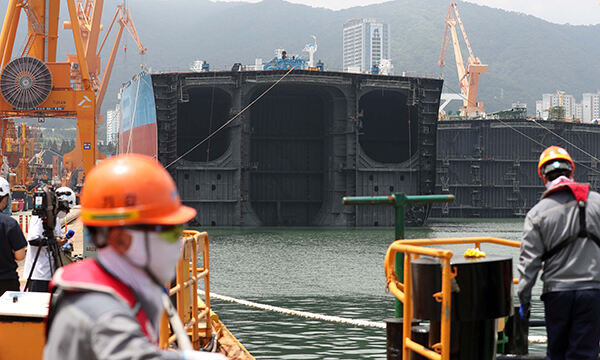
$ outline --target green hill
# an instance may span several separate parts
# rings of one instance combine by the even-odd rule
[[[299,54],[312,35],[317,35],[319,47],[316,57],[323,60],[329,70],[341,69],[342,24],[350,18],[372,17],[390,24],[392,35],[392,59],[396,73],[406,72],[417,75],[439,76],[442,72],[437,65],[448,4],[448,0],[399,0],[381,4],[336,11],[289,3],[279,0],[265,0],[260,3],[216,3],[206,0],[128,0],[138,32],[148,51],[141,59],[136,53],[134,43],[124,34],[123,39],[129,50],[125,54],[121,46],[103,109],[115,106],[117,89],[137,71],[142,61],[156,71],[186,71],[194,60],[207,60],[213,69],[229,69],[234,62],[253,63],[255,58],[271,59],[275,48],[285,48],[290,53]],[[531,16],[465,3],[459,3],[459,10],[476,56],[489,66],[489,73],[481,75],[479,99],[485,103],[487,112],[508,108],[515,101],[527,102],[529,113],[535,112],[535,102],[544,93],[560,89],[572,94],[580,101],[581,93],[595,91],[599,88],[600,68],[597,64],[600,57],[600,25],[588,26],[557,25]],[[443,70],[448,92],[459,90],[451,46],[446,59],[447,67]],[[71,33],[62,31],[60,53],[73,52]],[[105,2],[104,24],[108,26],[117,2]],[[8,0],[2,0],[0,8],[5,8]],[[63,11],[61,18],[66,20],[67,14]]]

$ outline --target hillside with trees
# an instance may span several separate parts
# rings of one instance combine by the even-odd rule
[[[285,48],[291,54],[300,54],[305,44],[312,41],[311,35],[317,35],[319,47],[316,57],[324,61],[329,70],[340,70],[342,65],[342,26],[348,19],[370,17],[389,23],[391,27],[392,59],[396,75],[404,72],[415,75],[440,76],[445,78],[445,92],[455,92],[459,90],[453,53],[449,48],[444,71],[437,66],[448,5],[448,0],[398,0],[380,4],[335,11],[289,3],[282,0],[265,0],[259,3],[214,2],[207,0],[128,0],[138,32],[148,50],[145,56],[137,55],[133,41],[124,34],[102,112],[116,105],[118,88],[140,69],[140,63],[144,63],[154,71],[187,71],[194,60],[206,60],[216,70],[230,69],[233,63],[253,64],[255,59],[271,60],[275,48]],[[527,15],[461,2],[457,5],[475,53],[489,68],[489,72],[480,76],[480,100],[485,103],[487,112],[509,108],[513,102],[527,103],[529,114],[535,111],[535,100],[540,99],[542,94],[560,89],[579,98],[583,92],[595,92],[599,89],[600,69],[596,62],[600,55],[600,25],[588,26],[558,25]],[[60,60],[67,53],[73,53],[72,36],[70,32],[61,29],[59,44]],[[105,2],[103,23],[108,24],[114,12],[116,3]],[[5,8],[8,0],[1,0],[0,8]],[[68,19],[64,8],[60,19]]]

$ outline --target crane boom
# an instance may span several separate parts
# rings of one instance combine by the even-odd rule
[[[144,54],[147,50],[142,44],[135,28],[129,9],[123,5],[118,5],[108,30],[100,42],[101,19],[104,0],[76,0],[78,4],[77,9],[77,14],[80,20],[79,28],[83,38],[82,43],[84,44],[85,64],[79,56],[67,55],[69,62],[77,66],[72,66],[71,81],[77,87],[81,87],[86,75],[95,94],[95,126],[101,123],[103,119],[100,112],[106,92],[124,28],[127,29],[138,46],[140,54]],[[116,22],[118,26],[117,34],[103,72],[101,68],[101,52]],[[82,149],[76,148],[65,156],[66,161],[76,164],[81,157]],[[63,28],[72,28],[75,22],[72,20],[63,24]],[[98,153],[97,157],[102,158],[104,154]],[[82,65],[87,65],[87,70]]]
[[[1,75],[4,82],[0,86],[0,118],[3,130],[13,117],[34,117],[38,118],[59,117],[76,117],[79,134],[77,146],[86,149],[82,154],[77,165],[83,166],[88,172],[95,163],[95,154],[96,136],[94,120],[95,94],[89,86],[76,90],[69,86],[69,72],[70,64],[65,62],[56,62],[58,25],[60,6],[60,0],[9,0],[0,37],[0,47]],[[79,30],[79,20],[75,12],[74,0],[67,0],[70,18],[76,25],[72,31],[78,58],[84,59],[81,34]],[[20,22],[21,11],[26,15],[28,22],[26,43],[16,59],[11,59],[14,52],[15,39]],[[3,131],[2,140],[6,137]]]
[[[446,66],[444,61],[446,49],[448,45],[448,32],[450,32],[454,49],[455,59],[460,88],[464,96],[461,112],[461,116],[472,117],[485,112],[482,102],[478,102],[477,99],[479,76],[483,73],[488,71],[488,66],[481,63],[480,59],[474,55],[474,54],[455,2],[451,2],[447,14],[445,21],[445,27],[440,57],[438,64],[441,67]],[[469,54],[466,69],[461,51],[456,28],[457,23],[461,31]]]
[[[139,54],[144,55],[147,49],[142,44],[137,33],[131,14],[128,8],[127,8],[122,5],[118,5],[115,15],[98,51],[98,58],[99,56],[105,41],[111,30],[117,16],[119,16],[119,28],[117,31],[117,35],[115,39],[111,53],[107,62],[105,71],[97,91],[97,103],[101,105],[102,103],[107,89],[119,44],[124,29],[126,29],[137,45]],[[100,107],[98,107],[96,112],[100,112]]]
[[[101,62],[98,47],[100,31],[102,30],[101,17],[105,0],[67,0],[69,21],[64,23],[64,28],[72,30],[76,54],[67,56],[67,62],[56,62],[60,4],[62,0],[9,0],[0,36],[0,74],[3,80],[0,86],[0,138],[3,147],[7,124],[15,117],[34,117],[39,118],[62,117],[77,117],[77,135],[75,151],[64,155],[64,168],[71,172],[77,169],[83,169],[87,174],[102,155],[96,151],[97,124],[102,121],[99,113],[115,58],[122,32],[125,28],[134,39],[141,53],[147,51],[142,45],[128,9],[120,4],[117,8],[120,30],[101,80]],[[11,60],[20,17],[22,12],[26,15],[28,21],[26,43],[22,50],[17,53],[21,56]],[[106,39],[103,39],[101,49]]]
[[[85,51],[89,74],[94,89],[96,93],[96,115],[101,123],[100,111],[109,81],[121,38],[123,30],[126,29],[138,47],[139,54],[145,54],[147,49],[143,46],[141,41],[137,33],[129,8],[124,5],[118,5],[111,22],[99,46],[98,45],[99,35],[101,28],[100,21],[104,0],[76,0],[79,2],[78,11],[79,18],[82,19],[81,24],[81,31],[84,36]],[[116,22],[119,26],[112,49],[105,67],[103,74],[101,76],[101,52]],[[73,82],[77,83],[81,81],[81,76],[79,71],[75,71],[71,74]],[[66,21],[63,26],[70,29],[71,23]],[[71,62],[76,63],[75,59],[71,58]]]

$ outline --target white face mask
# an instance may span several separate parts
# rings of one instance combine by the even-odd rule
[[[63,211],[59,211],[57,214],[57,218],[62,219],[64,219],[66,217],[67,213]]]
[[[546,190],[547,189],[549,189],[553,187],[562,182],[567,181],[571,181],[574,179],[570,178],[565,177],[567,176],[562,175],[552,181],[549,181],[545,183]]]
[[[159,281],[162,287],[174,278],[176,271],[176,266],[181,254],[181,241],[170,243],[162,239],[159,233],[148,231],[133,230],[127,229],[126,232],[131,235],[132,241],[130,246],[124,255],[129,259],[133,265],[144,269],[149,272]],[[146,237],[148,242],[148,247],[146,247]]]

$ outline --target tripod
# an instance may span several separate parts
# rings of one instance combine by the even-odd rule
[[[58,244],[55,238],[53,232],[50,238],[47,237],[30,240],[29,244],[33,246],[37,246],[36,254],[32,265],[30,269],[26,283],[24,289],[25,291],[30,290],[31,279],[39,258],[42,248],[45,247],[47,252],[50,267],[51,275],[52,276],[58,267],[63,266],[62,259],[60,256],[59,251]],[[44,235],[46,235],[46,231],[44,231]]]

